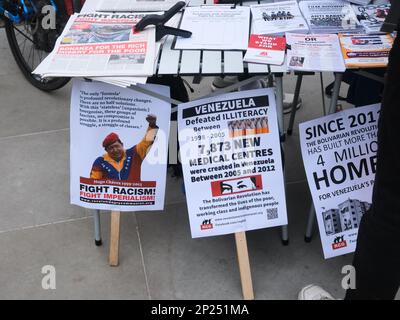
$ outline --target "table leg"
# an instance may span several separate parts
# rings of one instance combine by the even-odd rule
[[[288,135],[292,135],[294,122],[297,109],[297,106],[299,98],[302,83],[303,75],[301,74],[300,73],[297,77],[296,86],[292,103],[291,114],[288,127],[287,132]]]
[[[281,142],[285,140],[284,128],[283,107],[283,74],[275,74],[276,92],[276,105],[278,121],[278,125],[279,129]],[[283,244],[286,245],[289,243],[288,232],[288,225],[286,225],[281,227],[281,239]],[[282,147],[282,153],[283,151],[283,145]],[[283,161],[283,156],[282,159]]]
[[[101,210],[94,210],[93,212],[94,224],[95,240],[95,244],[96,246],[100,246],[102,245],[101,232],[100,212],[100,211]]]
[[[334,73],[335,79],[332,95],[330,103],[329,114],[332,114],[336,112],[337,103],[338,101],[341,84],[343,77],[343,73]],[[315,217],[315,210],[313,205],[311,205],[311,208],[309,212],[308,221],[306,229],[305,239],[306,243],[311,241],[313,226],[314,221]]]

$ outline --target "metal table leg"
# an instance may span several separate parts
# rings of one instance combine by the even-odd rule
[[[316,216],[315,210],[313,204],[311,204],[311,205],[308,218],[307,226],[304,240],[308,243],[311,242],[312,237],[313,233],[314,223]]]
[[[297,109],[297,106],[299,98],[300,91],[302,83],[303,75],[301,74],[300,73],[297,77],[296,86],[292,103],[291,114],[289,123],[288,127],[287,132],[288,135],[292,135],[294,122]]]
[[[283,74],[275,74],[276,90],[276,106],[277,110],[278,124],[280,135],[281,143],[285,140],[284,126],[283,107]],[[289,241],[288,230],[288,225],[286,225],[281,227],[281,236],[282,244],[284,245],[288,245]]]
[[[332,114],[336,112],[336,109],[340,90],[341,84],[343,77],[343,73],[334,73],[335,79],[329,110],[329,114]],[[313,225],[315,217],[315,210],[313,205],[311,205],[311,208],[309,213],[307,227],[306,226],[305,240],[306,242],[310,242],[312,237]]]
[[[100,214],[100,210],[94,210],[93,213],[94,222],[95,240],[95,245],[97,246],[101,246],[102,244],[101,233]]]

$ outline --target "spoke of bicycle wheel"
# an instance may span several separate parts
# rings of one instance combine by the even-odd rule
[[[19,33],[24,37],[33,43],[34,43],[34,41],[26,35],[20,30],[16,27],[13,25],[14,30],[15,30]]]
[[[26,43],[27,40],[25,38],[23,41],[23,46],[22,49],[21,54],[24,56],[25,49]],[[17,39],[18,45],[18,47],[21,48],[21,44],[22,42],[20,43]]]
[[[29,63],[31,55],[32,55],[33,46],[32,46],[30,51],[29,54],[28,59],[26,61]]]

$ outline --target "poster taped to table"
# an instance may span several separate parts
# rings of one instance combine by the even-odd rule
[[[190,38],[177,37],[174,49],[228,50],[246,50],[248,45],[249,32],[250,28],[250,8],[238,6],[234,8],[229,5],[225,6],[214,6],[186,7],[179,28],[193,32]]]
[[[339,72],[344,72],[346,68],[345,67],[338,38],[336,34],[316,34],[310,35],[287,33],[286,38],[288,47],[287,54],[287,62],[289,70],[304,71]]]
[[[239,232],[283,225],[287,224],[287,217],[280,144],[274,93],[274,89],[260,89],[226,94],[178,105],[178,127],[180,147],[189,217],[192,237],[205,237]]]
[[[72,89],[70,124],[71,132],[71,148],[70,152],[71,162],[71,203],[87,208],[108,210],[127,211],[162,210],[164,205],[168,140],[170,124],[170,104],[145,94],[129,89],[117,87],[109,84],[75,80]],[[169,96],[169,87],[149,84],[142,87],[165,96]]]
[[[323,250],[325,258],[329,258],[349,253],[355,251],[359,224],[363,215],[371,207],[372,195],[377,159],[377,130],[380,105],[368,106],[350,109],[300,124],[300,141],[303,160],[309,186],[312,196],[318,222]]]
[[[62,34],[58,39],[54,49],[49,55],[32,73],[46,77],[64,77],[129,76],[149,76],[153,75],[156,52],[155,37],[155,28],[151,27],[138,33],[134,33],[134,26],[146,15],[142,13],[127,14],[120,13],[84,13],[71,16]]]
[[[343,57],[345,62],[346,68],[373,68],[386,67],[388,63],[389,54],[394,42],[393,38],[390,34],[358,35],[339,34],[339,38]]]

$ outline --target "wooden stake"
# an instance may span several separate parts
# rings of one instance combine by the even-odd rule
[[[254,300],[254,295],[251,274],[249,258],[247,245],[246,236],[245,232],[239,232],[235,233],[235,237],[237,253],[240,273],[242,289],[243,296],[244,300]]]
[[[111,223],[110,238],[109,259],[109,265],[112,266],[118,266],[119,262],[119,252],[120,230],[120,212],[118,211],[112,211],[111,214]]]

